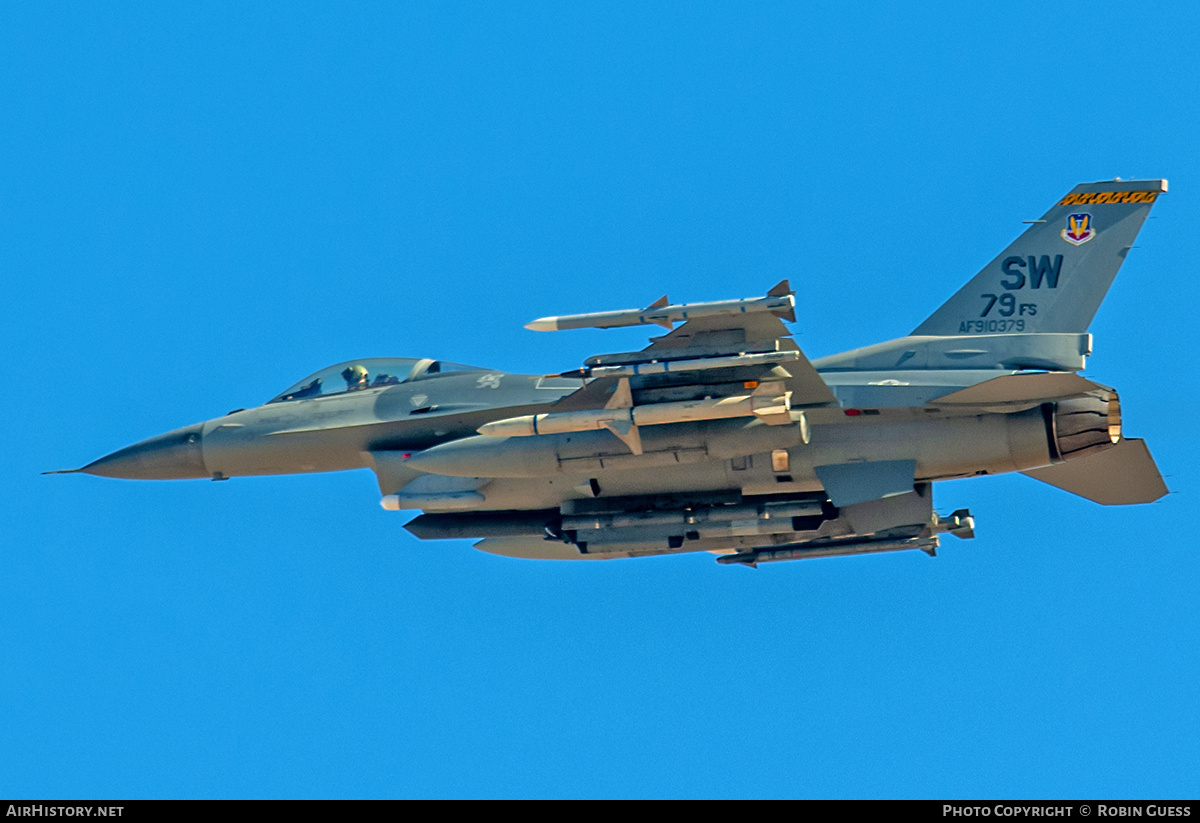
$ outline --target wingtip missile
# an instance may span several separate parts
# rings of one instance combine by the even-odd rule
[[[672,330],[675,324],[699,317],[757,312],[767,312],[794,322],[795,297],[787,280],[783,280],[762,297],[689,304],[668,304],[666,294],[645,308],[569,315],[543,317],[526,324],[525,328],[536,331],[551,331],[590,328],[602,329],[656,324]]]

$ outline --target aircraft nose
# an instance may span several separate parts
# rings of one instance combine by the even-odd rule
[[[99,476],[126,479],[179,479],[206,478],[210,476],[205,467],[201,447],[203,424],[197,424],[153,437],[124,448],[90,463],[77,471]]]

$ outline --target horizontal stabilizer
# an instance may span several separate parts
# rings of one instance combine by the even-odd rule
[[[1160,499],[1169,491],[1143,439],[1125,439],[1112,448],[1061,464],[1025,472],[1023,474],[1089,500],[1105,505],[1126,505],[1148,503]]]
[[[913,492],[916,466],[916,460],[894,460],[836,464],[815,467],[816,474],[833,505],[840,507]]]
[[[988,406],[1001,404],[1045,401],[1084,394],[1107,388],[1072,373],[1060,372],[1016,374],[997,377],[928,401],[932,405],[977,405]]]

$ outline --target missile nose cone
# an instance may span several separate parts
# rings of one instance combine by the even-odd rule
[[[554,331],[558,330],[557,317],[543,317],[526,324],[525,328],[536,331]]]
[[[201,447],[202,430],[203,424],[197,424],[157,436],[124,448],[90,463],[77,471],[98,476],[125,479],[179,479],[206,478],[210,476],[204,464]]]

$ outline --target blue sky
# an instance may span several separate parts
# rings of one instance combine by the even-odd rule
[[[0,262],[7,305],[0,335],[10,387],[0,411],[7,464],[0,491],[0,797],[645,796],[1196,796],[1200,789],[1200,685],[1194,370],[1200,125],[1195,4],[920,5],[662,4],[359,4],[351,9],[299,4],[9,4],[0,10]],[[477,553],[466,542],[418,543],[379,502],[370,473],[154,483],[37,474],[78,465],[153,434],[264,401],[313,370],[357,356],[429,356],[531,373],[574,368],[587,355],[639,346],[643,330],[538,334],[521,327],[539,315],[640,306],[664,293],[689,302],[760,294],[784,276],[798,289],[797,341],[813,357],[906,334],[1077,181],[1164,176],[1171,182],[1092,327],[1097,341],[1087,374],[1120,390],[1129,434],[1146,438],[1175,493],[1152,506],[1106,509],[1018,476],[939,484],[937,508],[971,507],[980,522],[976,541],[947,540],[938,559],[914,553],[724,569],[706,555],[582,564],[527,563]]]

